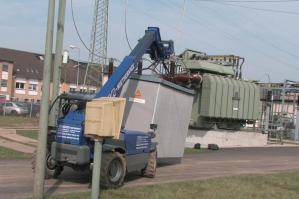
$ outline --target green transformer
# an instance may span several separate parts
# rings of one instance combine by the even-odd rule
[[[258,86],[254,83],[223,76],[208,74],[204,74],[202,77],[202,82],[201,86],[197,87],[195,91],[196,93],[193,104],[192,116],[191,117],[190,126],[194,128],[204,128],[211,129],[209,128],[232,129],[240,129],[248,122],[253,122],[259,119],[261,110],[260,93]]]

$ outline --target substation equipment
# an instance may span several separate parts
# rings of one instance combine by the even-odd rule
[[[62,172],[64,167],[70,167],[76,170],[86,170],[93,167],[95,146],[95,140],[90,136],[97,135],[103,139],[100,180],[102,186],[108,188],[116,188],[123,185],[126,172],[139,171],[143,176],[154,177],[156,172],[157,158],[176,158],[180,159],[183,155],[185,138],[187,133],[193,97],[192,91],[161,79],[140,76],[137,83],[134,79],[127,81],[139,66],[144,54],[148,54],[152,61],[162,63],[174,54],[173,41],[162,41],[159,28],[150,26],[130,54],[126,56],[108,80],[99,91],[94,94],[80,93],[66,93],[59,95],[53,103],[59,103],[59,115],[56,127],[49,127],[46,172],[46,177],[57,177]],[[113,98],[122,96],[124,98]]]
[[[182,54],[176,57],[175,62],[175,69],[169,69],[173,72],[163,77],[167,80],[188,88],[193,89],[195,93],[190,124],[190,128],[207,129],[232,129],[237,130],[243,128],[248,123],[253,123],[260,118],[261,112],[260,91],[258,86],[253,82],[242,80],[242,66],[244,62],[244,58],[232,55],[226,56],[209,56],[204,53],[192,50],[185,50]]]

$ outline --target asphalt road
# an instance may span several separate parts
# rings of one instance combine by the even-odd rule
[[[299,170],[299,147],[277,147],[273,148],[247,148],[225,149],[218,151],[208,151],[200,154],[186,155],[183,159],[181,164],[159,167],[157,171],[157,175],[155,179],[142,178],[137,174],[129,174],[126,180],[125,186],[137,186],[171,182],[191,180],[204,179],[222,176],[238,175],[243,174],[252,174],[271,173],[290,170]],[[31,169],[30,160],[26,159],[18,160],[0,160],[0,199],[6,199],[19,198],[31,196],[32,191],[33,177]],[[90,187],[90,172],[81,173],[75,172],[70,169],[65,169],[62,175],[57,179],[46,180],[45,189],[48,194],[53,194],[74,191],[87,191]]]

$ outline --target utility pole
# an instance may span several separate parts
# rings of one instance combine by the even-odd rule
[[[297,105],[296,117],[295,132],[295,142],[297,142],[298,144],[299,138],[299,102]]]
[[[70,45],[69,48],[72,49],[77,49],[78,50],[77,65],[77,76],[76,83],[77,89],[75,90],[79,89],[79,84],[80,70],[80,48],[76,46],[72,45]]]
[[[43,198],[44,186],[45,169],[46,157],[46,151],[48,124],[49,97],[50,89],[50,79],[52,59],[53,37],[54,26],[55,8],[55,0],[49,0],[48,10],[47,31],[46,35],[45,54],[43,73],[43,79],[41,105],[40,116],[39,127],[39,131],[36,162],[35,168],[34,179],[33,198],[38,199]]]
[[[60,90],[61,75],[62,61],[63,41],[64,35],[65,12],[66,6],[66,0],[59,0],[58,20],[57,23],[56,43],[55,56],[54,64],[53,77],[53,90],[52,103],[56,98],[59,94]],[[49,126],[54,127],[56,126],[57,116],[58,118],[59,110],[58,103],[56,102],[53,106],[52,110],[50,114]]]
[[[102,147],[102,142],[103,142],[102,138],[95,138],[94,141],[95,142],[94,147],[94,159],[93,168],[92,179],[92,183],[91,198],[94,199],[98,199],[100,194],[100,177],[101,165]]]
[[[85,75],[84,80],[84,86],[90,78],[92,81],[99,82],[99,87],[103,86],[102,85],[103,67],[106,65],[107,61],[107,47],[108,25],[108,14],[109,0],[94,0],[94,5],[93,18],[91,34],[90,46],[89,61]],[[95,73],[99,75],[98,79],[94,79],[94,77],[87,74],[93,74],[91,73]]]

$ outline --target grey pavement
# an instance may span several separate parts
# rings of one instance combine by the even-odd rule
[[[223,176],[239,175],[246,174],[264,174],[294,170],[299,170],[299,147],[268,147],[266,148],[246,148],[224,149],[217,151],[208,151],[198,154],[190,155],[186,155],[183,159],[181,164],[166,166],[160,166],[157,170],[157,175],[155,179],[143,178],[136,173],[129,174],[126,180],[125,187],[149,185],[163,183],[182,181],[205,179]],[[21,160],[0,160],[0,199],[27,197],[31,196],[32,192],[33,176],[29,159],[23,159]],[[76,172],[70,169],[65,169],[60,177],[56,179],[47,180],[45,186],[47,194],[53,194],[77,191],[88,191],[90,188],[90,172]]]

